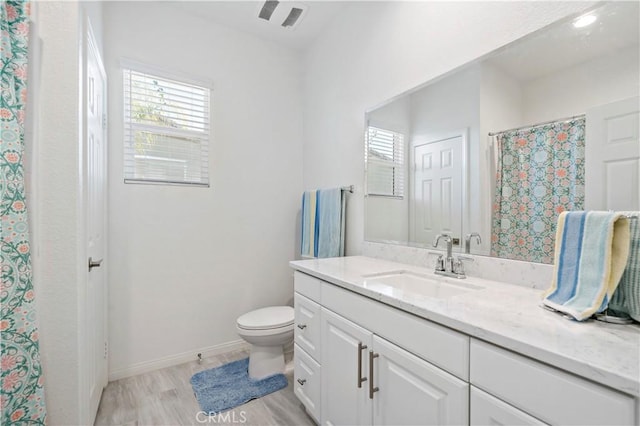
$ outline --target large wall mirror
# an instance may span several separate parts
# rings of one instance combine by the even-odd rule
[[[552,264],[557,214],[564,210],[640,210],[639,141],[640,49],[639,2],[613,2],[599,5],[577,17],[560,21],[397,97],[366,113],[365,186],[365,240],[431,248],[435,236],[441,233],[452,234],[456,251]]]

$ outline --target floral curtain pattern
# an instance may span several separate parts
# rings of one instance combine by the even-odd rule
[[[559,213],[566,210],[582,210],[584,205],[584,160],[585,118],[559,122],[526,129],[507,132],[497,135],[498,151],[498,160],[495,197],[493,205],[491,251],[491,256],[551,264],[553,260],[556,221]]]
[[[0,253],[1,274],[0,295],[1,317],[0,322],[1,352],[0,356],[1,376],[0,392],[1,424],[28,424],[42,425],[46,423],[46,413],[41,366],[39,356],[38,332],[35,320],[35,308],[25,196],[23,159],[24,145],[24,124],[27,83],[27,54],[29,23],[29,3],[24,1],[3,1],[0,5],[0,82],[1,86],[0,107],[0,207],[1,226]]]

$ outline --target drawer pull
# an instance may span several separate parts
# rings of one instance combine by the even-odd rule
[[[374,359],[379,357],[379,354],[373,352],[375,351],[371,350],[369,352],[369,375],[370,379],[369,386],[369,398],[373,400],[374,393],[380,390],[378,387],[374,387]]]
[[[303,385],[305,384],[307,380],[305,379],[297,379],[297,381],[301,386],[305,386]]]
[[[298,324],[297,327],[302,330],[303,330],[307,327],[306,324]]]
[[[362,377],[362,351],[366,349],[367,349],[367,345],[363,345],[361,341],[358,344],[358,369],[357,388],[361,388],[363,382],[367,381],[367,377]]]

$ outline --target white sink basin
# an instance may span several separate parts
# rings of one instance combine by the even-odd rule
[[[445,299],[472,291],[481,290],[485,288],[459,280],[455,281],[441,277],[430,276],[403,270],[375,274],[363,275],[365,279],[364,287],[394,297],[400,297],[407,294],[412,294],[441,299]]]

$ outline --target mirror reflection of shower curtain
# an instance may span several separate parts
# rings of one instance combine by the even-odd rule
[[[553,258],[557,215],[563,211],[584,209],[584,162],[585,118],[569,120],[500,133],[496,137],[497,156],[496,179],[492,218],[491,255],[511,259],[552,264]]]

